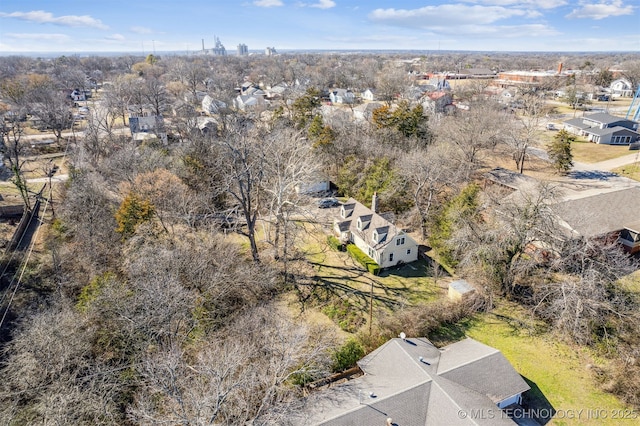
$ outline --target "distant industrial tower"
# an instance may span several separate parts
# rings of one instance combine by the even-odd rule
[[[213,49],[212,50],[212,54],[215,55],[222,56],[226,56],[226,50],[224,46],[222,44],[217,36],[215,36],[215,45]]]
[[[215,44],[214,48],[210,49],[205,49],[205,43],[203,38],[202,41],[202,49],[201,53],[206,55],[210,54],[220,56],[226,56],[226,50],[223,44],[222,44],[217,36],[215,36]]]
[[[269,47],[265,48],[265,55],[269,56],[277,54],[275,47]]]
[[[237,52],[238,56],[247,56],[248,54],[248,48],[246,44],[245,44],[242,43],[237,46]]]

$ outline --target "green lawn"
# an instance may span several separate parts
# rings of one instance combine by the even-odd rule
[[[586,418],[589,410],[603,410],[611,417],[619,411],[628,408],[614,396],[599,389],[590,366],[596,363],[588,350],[576,348],[557,341],[538,327],[533,327],[523,310],[514,304],[506,304],[491,313],[479,315],[475,319],[459,325],[457,332],[464,331],[466,335],[500,350],[516,369],[529,383],[532,389],[526,397],[538,402],[536,406],[551,407],[558,412],[548,425],[571,425],[584,424],[597,425],[620,424],[620,420]],[[577,414],[579,410],[584,410],[579,419],[568,419],[568,415]],[[635,424],[630,419],[621,424]],[[523,322],[529,326],[523,328]]]
[[[374,297],[378,306],[386,306],[390,308],[396,305],[414,305],[434,300],[445,294],[445,290],[441,287],[444,283],[444,278],[440,277],[437,281],[433,278],[432,268],[426,261],[421,260],[399,267],[384,270],[379,276],[375,276],[365,271],[363,267],[352,260],[348,253],[335,251],[328,246],[319,236],[315,241],[308,242],[305,248],[308,260],[313,267],[316,280],[323,285],[343,296],[354,298],[361,298],[370,295],[372,283]]]

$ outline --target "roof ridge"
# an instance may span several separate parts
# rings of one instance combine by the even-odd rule
[[[493,351],[486,354],[482,356],[476,358],[472,358],[472,359],[464,363],[463,363],[442,371],[439,371],[435,374],[439,376],[446,373],[457,369],[470,364],[474,363],[487,357],[490,356],[494,355],[498,353],[502,353],[497,349],[483,344],[485,346],[492,349]],[[440,366],[440,363],[437,365]]]

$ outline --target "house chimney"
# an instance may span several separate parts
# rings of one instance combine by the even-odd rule
[[[377,211],[377,192],[374,192],[372,199],[371,209],[375,214]]]
[[[203,38],[202,40],[202,51],[206,50],[205,49],[205,43]]]
[[[563,63],[561,62],[560,61],[557,72],[558,75],[561,74],[563,67]]]
[[[390,417],[386,419],[386,423],[385,426],[393,426],[393,422],[392,417],[391,419]]]

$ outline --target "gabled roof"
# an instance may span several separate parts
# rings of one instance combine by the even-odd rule
[[[569,200],[552,205],[551,209],[559,216],[569,233],[576,233],[584,237],[591,237],[600,236],[623,229],[625,223],[632,223],[637,221],[640,210],[640,187],[631,187],[624,189],[603,193],[581,198]]]
[[[608,127],[603,129],[597,128],[588,128],[583,130],[588,133],[597,135],[602,136],[610,134],[615,134],[621,132],[630,135],[636,136],[640,135],[639,133],[625,127],[619,126],[612,127]]]
[[[468,413],[483,410],[497,413],[496,403],[530,389],[528,385],[498,350],[487,346],[472,339],[468,339],[439,349],[423,338],[409,339],[396,338],[389,341],[358,362],[364,376],[330,388],[308,398],[308,408],[304,412],[308,424],[335,425],[383,425],[388,417],[397,425],[488,425],[515,424],[505,416],[496,415],[491,419],[472,419],[459,416],[461,410]]]
[[[340,216],[334,221],[342,233],[348,230],[353,234],[358,236],[377,251],[383,250],[397,236],[405,233],[393,224],[381,216],[354,199],[350,198],[340,207]],[[374,231],[381,228],[386,229],[386,237],[380,241],[376,242],[373,238]],[[363,223],[363,230],[358,229],[357,222],[359,217]],[[343,212],[345,213],[343,218]]]

